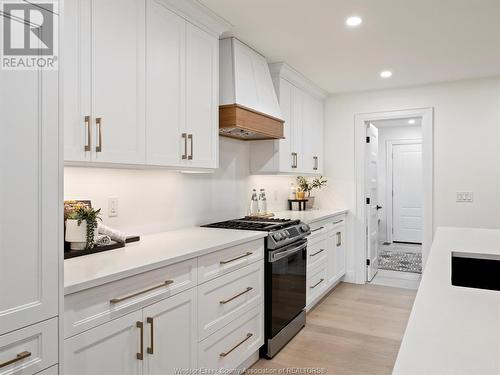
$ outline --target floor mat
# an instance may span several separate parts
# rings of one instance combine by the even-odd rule
[[[379,269],[383,269],[388,270],[404,272],[422,273],[422,257],[421,253],[404,251],[384,250],[380,249],[379,252]]]

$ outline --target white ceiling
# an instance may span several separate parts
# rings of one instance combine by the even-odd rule
[[[500,0],[199,0],[234,26],[228,35],[234,35],[266,56],[270,62],[285,61],[323,88],[332,93],[388,88],[462,79],[500,75]],[[351,15],[360,15],[364,23],[358,28],[350,29],[345,26],[345,19]],[[389,69],[394,73],[392,78],[383,80],[379,76],[380,70]]]

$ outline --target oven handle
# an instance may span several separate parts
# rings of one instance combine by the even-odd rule
[[[283,258],[288,257],[306,248],[307,246],[307,241],[303,241],[300,245],[284,251],[275,251],[269,254],[269,262],[274,262]]]

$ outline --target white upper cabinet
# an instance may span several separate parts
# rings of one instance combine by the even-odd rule
[[[272,78],[278,97],[284,121],[284,139],[273,141],[259,141],[251,143],[251,171],[255,174],[277,174],[281,173],[308,174],[322,174],[323,162],[323,155],[324,111],[323,104],[326,93],[314,85],[299,73],[282,63],[270,64]]]
[[[273,86],[271,77],[266,59],[261,55],[235,38],[228,38],[220,41],[221,47],[221,64],[220,68],[221,82],[220,105],[234,104],[238,104],[264,114],[280,119],[282,119],[282,113]]]
[[[64,98],[65,160],[76,164],[96,163],[158,166],[181,169],[212,169],[218,167],[218,37],[227,25],[195,1],[177,0],[69,0],[65,3],[66,17],[64,26],[65,44]]]
[[[64,41],[64,94],[65,160],[131,164],[140,164],[145,162],[145,126],[144,95],[145,85],[144,38],[145,28],[144,1],[138,0],[74,0],[65,2]]]
[[[1,131],[0,142],[0,335],[57,316],[58,310],[59,279],[58,274],[62,240],[61,195],[62,181],[60,177],[58,107],[58,71],[14,70],[0,69],[0,112],[2,116],[0,127]]]

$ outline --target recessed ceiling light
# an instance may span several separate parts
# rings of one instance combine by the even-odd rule
[[[415,124],[416,122],[416,120],[415,119],[411,119],[407,122],[410,124]]]
[[[346,25],[350,27],[356,27],[362,24],[362,19],[358,16],[352,16],[346,19]]]
[[[388,70],[385,70],[381,72],[380,75],[381,78],[388,78],[392,76],[392,72]]]

